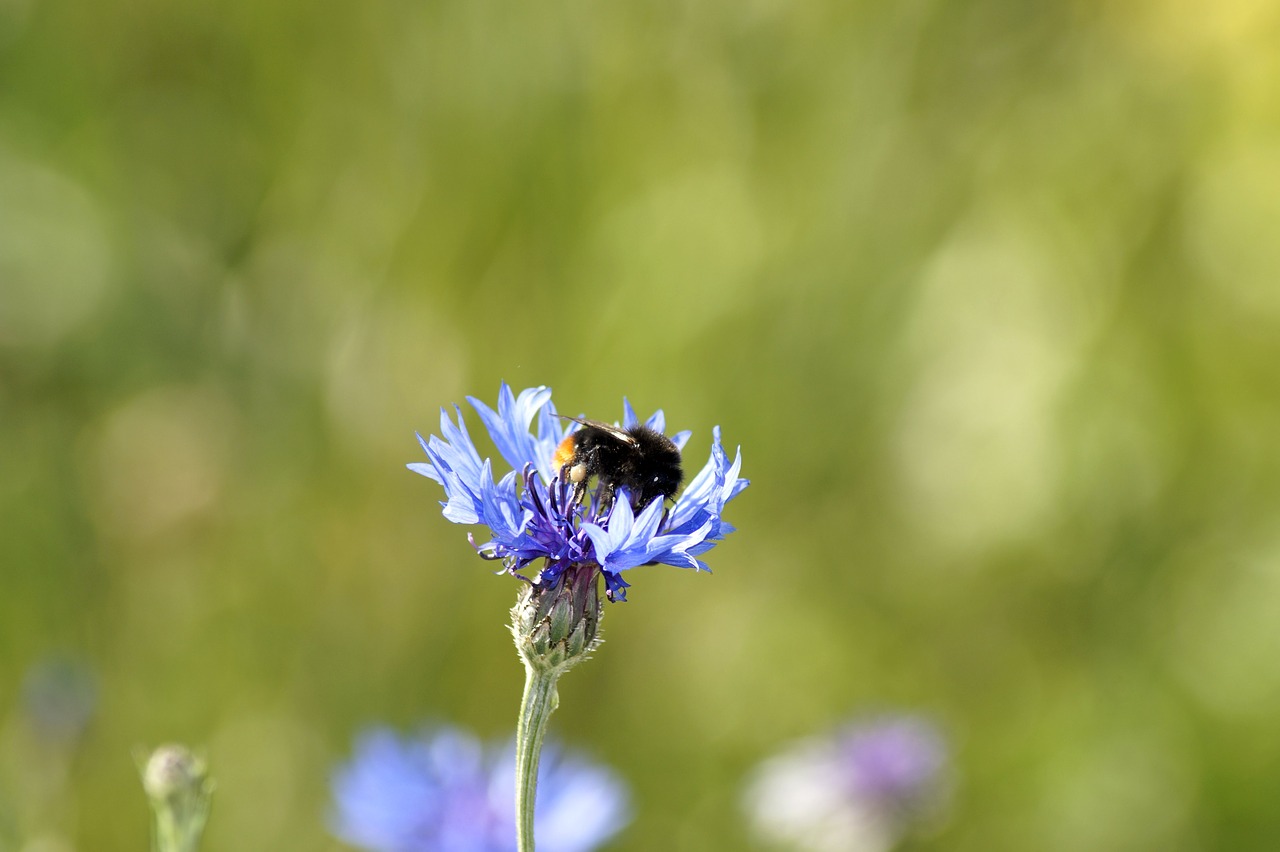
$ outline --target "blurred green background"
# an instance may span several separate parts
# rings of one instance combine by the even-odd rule
[[[499,382],[552,385],[559,408],[614,420],[623,397],[695,433],[688,455],[700,466],[716,423],[754,484],[727,513],[740,531],[708,556],[715,575],[637,568],[629,603],[609,606],[602,652],[563,681],[553,732],[616,767],[634,786],[637,820],[610,848],[620,851],[751,849],[738,812],[741,777],[781,745],[869,709],[900,708],[932,714],[952,737],[958,782],[950,819],[918,850],[1267,850],[1280,848],[1280,11],[1270,2],[864,2],[549,3],[0,0],[0,850],[143,850],[148,819],[130,749],[175,738],[205,747],[219,785],[206,850],[344,848],[326,833],[327,775],[365,724],[453,721],[495,738],[512,731],[522,675],[503,624],[517,584],[492,574],[438,510],[439,487],[403,468],[421,457],[412,432],[438,430],[438,409],[471,394],[493,403]],[[40,732],[22,687],[51,658],[89,671],[96,704],[84,734]]]

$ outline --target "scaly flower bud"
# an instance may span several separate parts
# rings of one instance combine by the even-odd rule
[[[549,583],[528,583],[522,589],[512,611],[512,632],[518,652],[527,666],[538,672],[560,674],[587,657],[600,643],[599,624],[603,614],[603,605],[599,592],[600,567],[593,563],[575,563],[558,572]]]

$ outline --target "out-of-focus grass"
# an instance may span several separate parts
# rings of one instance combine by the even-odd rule
[[[974,3],[429,4],[116,3],[0,2],[0,848],[141,849],[147,812],[129,755],[136,743],[204,742],[219,785],[206,848],[326,849],[327,774],[361,724],[443,718],[495,736],[512,728],[521,676],[502,624],[516,588],[474,558],[460,530],[439,518],[435,485],[404,470],[443,405],[512,385],[552,384],[561,409],[615,418],[624,393],[644,412],[661,405],[700,458],[716,422],[743,452],[754,486],[730,508],[740,532],[711,555],[714,577],[638,568],[630,603],[609,607],[603,651],[565,680],[554,729],[611,763],[635,785],[638,818],[614,849],[739,850],[749,845],[736,815],[742,774],[781,743],[867,707],[908,706],[942,719],[957,746],[958,792],[950,821],[921,850],[1272,849],[1280,842],[1273,791],[1280,782],[1280,621],[1280,372],[1279,16],[1271,5],[1238,0],[1213,6]],[[82,735],[51,739],[25,716],[21,683],[50,656],[79,660],[93,673],[97,712]]]

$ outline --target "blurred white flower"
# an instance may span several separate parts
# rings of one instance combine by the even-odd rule
[[[946,796],[947,753],[941,735],[930,723],[915,717],[894,717],[853,724],[831,735],[805,740],[761,764],[751,780],[743,800],[750,824],[761,840],[804,852],[885,852],[895,847],[912,826],[940,811]]]

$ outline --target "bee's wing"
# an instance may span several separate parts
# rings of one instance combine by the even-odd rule
[[[557,415],[563,418],[571,420],[584,426],[596,428],[605,432],[621,442],[631,446],[637,445],[636,439],[626,431],[616,426],[598,421],[565,415]]]

